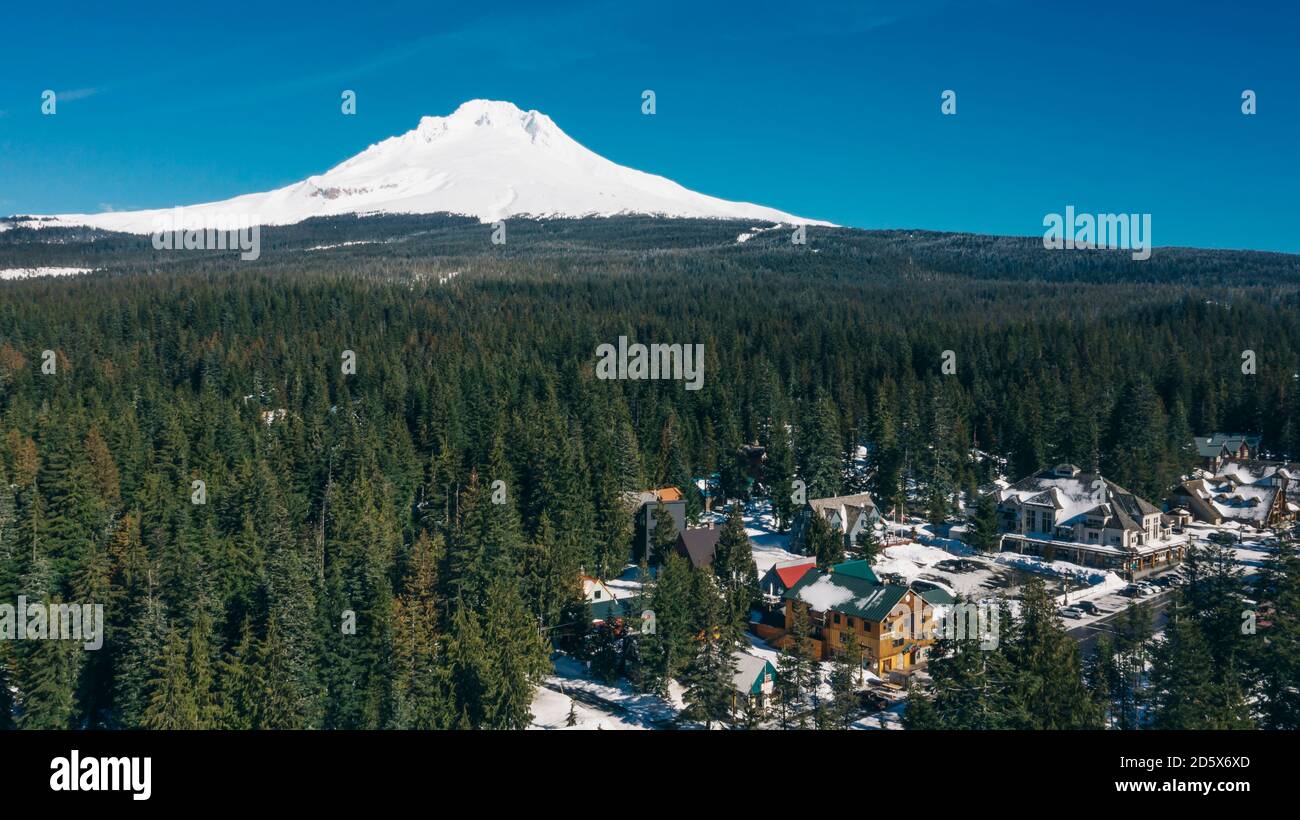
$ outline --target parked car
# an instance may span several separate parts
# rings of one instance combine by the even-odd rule
[[[1135,584],[1129,584],[1129,585],[1117,591],[1117,594],[1125,597],[1134,598],[1139,597],[1141,593],[1138,586]]]
[[[1102,610],[1094,603],[1090,601],[1084,601],[1074,604],[1075,608],[1089,615],[1097,615],[1102,613]]]
[[[1060,609],[1060,614],[1064,617],[1074,619],[1082,618],[1085,614],[1080,610],[1073,606],[1067,606]]]
[[[880,693],[869,690],[864,690],[857,693],[859,704],[862,709],[874,712],[886,711],[892,704],[890,700]]]

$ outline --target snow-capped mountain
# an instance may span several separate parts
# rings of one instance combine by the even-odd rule
[[[414,130],[378,143],[324,173],[277,190],[241,196],[224,201],[183,207],[184,226],[175,225],[175,209],[60,215],[45,224],[83,225],[132,233],[151,233],[163,229],[221,227],[233,222],[283,226],[318,216],[358,213],[449,213],[473,216],[487,223],[512,216],[571,217],[635,214],[695,218],[729,218],[782,223],[829,225],[753,204],[733,202],[693,192],[665,178],[615,164],[585,148],[562,131],[549,117],[535,110],[524,111],[509,102],[471,100],[446,117],[423,117]]]

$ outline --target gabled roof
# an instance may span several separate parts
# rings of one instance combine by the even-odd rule
[[[879,579],[871,568],[870,561],[863,559],[858,559],[837,564],[831,567],[831,572],[861,579],[874,584],[880,584]]]
[[[949,593],[945,590],[938,588],[933,589],[919,590],[916,592],[925,602],[933,606],[946,605],[953,605],[957,600]]]
[[[679,502],[684,500],[679,488],[671,486],[638,492],[632,491],[624,493],[623,497],[628,507],[634,511],[648,504]]]
[[[1208,436],[1198,436],[1195,440],[1195,444],[1198,454],[1205,458],[1213,458],[1222,455],[1225,447],[1229,454],[1235,454],[1244,443],[1252,450],[1257,450],[1262,436],[1255,434],[1248,434],[1216,432]]]
[[[1058,510],[1056,526],[1071,526],[1082,516],[1091,515],[1106,518],[1108,527],[1119,529],[1142,529],[1135,521],[1147,515],[1158,515],[1161,511],[1150,503],[1100,475],[1081,471],[1073,465],[1064,464],[1037,472],[998,492],[997,497],[998,503],[1035,504],[1049,505]]]
[[[833,515],[841,516],[844,532],[852,531],[859,517],[865,514],[870,518],[877,513],[877,508],[869,493],[861,493],[852,495],[814,499],[807,502],[814,513],[828,519]]]
[[[802,601],[816,611],[823,612],[832,611],[854,616],[870,621],[881,622],[909,591],[908,587],[888,584],[874,584],[863,579],[839,573],[826,573],[819,571],[810,571],[793,587],[784,594],[785,599]]]
[[[1285,462],[1231,460],[1223,463],[1219,469],[1219,476],[1233,479],[1240,484],[1277,484],[1279,479],[1284,479],[1293,490],[1300,489],[1300,482],[1296,482],[1300,474],[1300,464]]]
[[[1279,489],[1268,477],[1256,483],[1240,484],[1233,477],[1217,476],[1184,482],[1177,489],[1180,498],[1185,497],[1195,513],[1203,520],[1228,519],[1257,524],[1266,521],[1275,504]]]
[[[782,562],[773,565],[760,579],[760,589],[764,591],[774,591],[777,586],[783,591],[797,583],[807,571],[816,565],[816,557],[806,557],[795,560]]]
[[[684,530],[679,533],[676,548],[677,553],[689,559],[695,568],[704,568],[712,565],[717,543],[720,537],[721,530],[717,528],[697,528]]]
[[[816,557],[809,557],[793,561],[781,562],[774,565],[771,570],[779,577],[784,587],[788,588],[794,586],[808,570],[814,567],[816,563]]]
[[[760,689],[764,672],[770,671],[774,681],[777,671],[773,665],[765,659],[746,652],[737,652],[733,657],[736,671],[733,677],[733,686],[737,691],[747,694],[756,694]]]

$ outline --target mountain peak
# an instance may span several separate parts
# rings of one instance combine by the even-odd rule
[[[543,137],[548,141],[554,135],[564,136],[550,118],[536,110],[525,111],[510,102],[480,99],[463,102],[452,114],[445,116],[423,116],[413,133],[422,141],[429,142],[453,133],[471,134],[476,131],[487,129],[497,133],[525,138],[535,141]]]
[[[579,217],[631,214],[686,218],[739,219],[770,223],[824,224],[753,204],[727,201],[691,191],[668,179],[615,164],[581,145],[562,131],[547,115],[503,101],[472,99],[445,116],[424,116],[413,130],[375,144],[325,172],[278,190],[183,208],[187,227],[207,227],[235,216],[253,224],[284,225],[323,215],[392,213],[448,213],[473,216],[487,223],[514,216]],[[153,233],[159,219],[173,216],[169,210],[60,215],[51,224],[83,225],[133,233]]]

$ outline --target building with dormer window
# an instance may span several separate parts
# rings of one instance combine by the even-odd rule
[[[999,526],[1004,534],[1002,548],[1114,571],[1130,579],[1159,571],[1182,560],[1187,539],[1175,531],[1175,520],[1142,498],[1098,474],[1085,472],[1070,463],[1043,470],[997,492]]]

